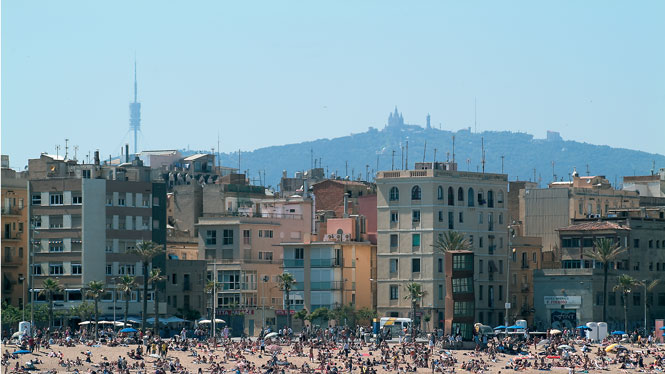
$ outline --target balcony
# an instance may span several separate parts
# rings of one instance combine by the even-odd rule
[[[530,267],[528,262],[522,262],[521,267],[521,269],[529,269],[529,267]]]
[[[529,284],[527,283],[522,283],[520,288],[522,292],[528,292],[530,288]]]
[[[12,215],[16,216],[21,215],[23,208],[19,208],[16,206],[3,206],[2,209],[2,215]]]
[[[340,259],[336,258],[331,258],[329,259],[311,259],[310,262],[310,266],[313,267],[320,267],[324,268],[331,267],[340,266]]]
[[[496,245],[489,245],[488,248],[488,252],[490,255],[494,254],[494,252],[496,249]]]
[[[13,232],[5,231],[4,235],[3,236],[3,240],[21,240],[23,232]]]
[[[327,281],[325,282],[311,282],[310,285],[310,289],[313,291],[336,290],[341,290],[343,285],[343,281]]]
[[[300,268],[304,267],[304,260],[302,259],[284,259],[283,262],[283,267],[286,268]]]

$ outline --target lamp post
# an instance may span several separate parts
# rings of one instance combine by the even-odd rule
[[[645,337],[648,336],[647,319],[647,303],[648,299],[647,298],[647,281],[646,279],[642,281],[644,288],[644,331]]]
[[[25,297],[25,277],[23,276],[19,276],[19,278],[18,278],[22,285],[22,296]],[[22,320],[25,321],[25,298],[22,303]]]
[[[113,331],[115,335],[116,327],[116,301],[117,297],[116,284],[116,280],[117,279],[113,278],[113,286],[112,290],[113,294]]]
[[[506,275],[506,288],[505,311],[504,321],[506,328],[506,335],[508,334],[509,318],[509,314],[511,306],[510,299],[509,301],[510,295],[509,291],[510,289],[510,269],[511,255],[514,250],[512,247],[512,239],[515,235],[515,231],[512,224],[507,226],[508,230],[508,242],[507,259],[506,266],[507,264]]]

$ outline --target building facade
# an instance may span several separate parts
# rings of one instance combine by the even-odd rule
[[[22,309],[27,298],[28,230],[28,209],[27,180],[24,173],[17,173],[13,170],[8,168],[2,168],[2,180],[1,205],[2,213],[2,255],[1,259],[2,273],[1,283],[2,297],[2,302]]]
[[[422,305],[433,324],[426,328],[444,328],[445,294],[445,276],[444,255],[434,248],[435,243],[446,231],[457,231],[465,234],[475,253],[474,276],[476,321],[492,325],[504,322],[505,313],[507,257],[506,202],[507,176],[502,174],[477,173],[456,171],[456,165],[436,164],[424,170],[381,171],[377,175],[377,223],[378,245],[377,256],[378,284],[377,308],[379,316],[408,317],[410,309],[409,301],[404,299],[406,283],[420,282],[426,293]]]

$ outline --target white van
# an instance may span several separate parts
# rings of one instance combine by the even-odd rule
[[[397,336],[403,336],[405,327],[408,332],[411,328],[412,319],[408,318],[384,317],[380,318],[380,330],[384,335]]]

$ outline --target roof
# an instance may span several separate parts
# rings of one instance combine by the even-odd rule
[[[367,187],[367,183],[365,182],[348,180],[338,179],[327,179],[316,183],[312,185],[312,187],[320,185],[327,182],[331,183],[335,183],[345,185],[351,185]]]
[[[659,181],[660,176],[657,174],[653,174],[655,175],[641,176],[624,176],[623,178],[624,182],[628,182],[647,181]]]
[[[612,222],[602,221],[594,221],[592,222],[586,222],[572,225],[562,228],[556,229],[559,231],[583,231],[606,230],[630,230],[630,228],[622,226]]]
[[[144,151],[140,152],[140,155],[175,155],[179,152],[176,150],[146,150],[148,151]]]
[[[212,156],[208,154],[195,154],[184,158],[184,161],[190,161],[205,157]]]

